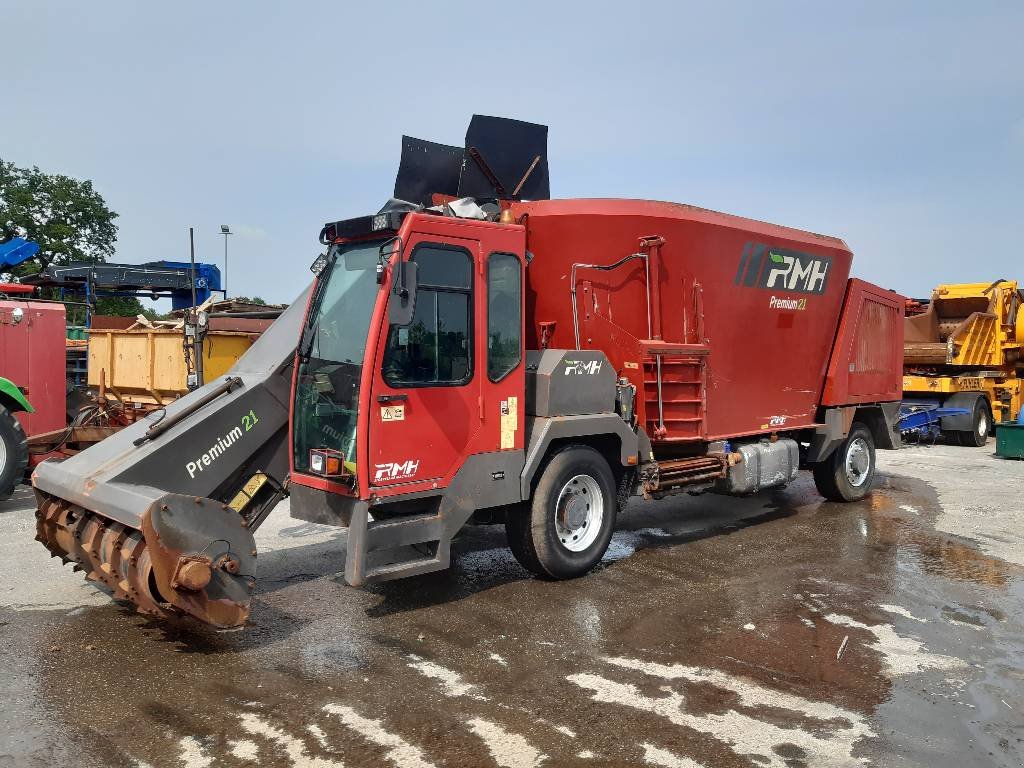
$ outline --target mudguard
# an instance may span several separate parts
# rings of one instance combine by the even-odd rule
[[[15,403],[17,407],[7,409],[11,411],[22,411],[34,414],[35,410],[28,400],[18,387],[12,382],[6,378],[0,377],[0,396],[4,396],[8,397]]]

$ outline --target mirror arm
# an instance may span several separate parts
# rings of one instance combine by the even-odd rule
[[[384,267],[386,260],[397,253],[398,257],[397,264],[402,265],[402,255],[404,251],[404,243],[400,235],[396,235],[381,244],[378,251],[378,260],[376,272],[377,283],[382,285],[383,281],[385,268]],[[403,289],[404,287],[404,268],[398,267],[401,273]],[[393,247],[385,255],[385,250],[390,246],[394,246],[397,242],[397,249]]]

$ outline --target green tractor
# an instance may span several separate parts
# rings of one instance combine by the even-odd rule
[[[15,415],[18,412],[34,413],[35,410],[16,384],[5,378],[0,377],[0,499],[6,499],[11,495],[14,489],[23,479],[29,457],[26,432]]]

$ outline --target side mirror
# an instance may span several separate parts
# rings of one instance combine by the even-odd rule
[[[389,321],[392,325],[401,326],[407,326],[411,324],[414,316],[417,287],[417,263],[398,260],[394,266],[393,286],[389,303]]]

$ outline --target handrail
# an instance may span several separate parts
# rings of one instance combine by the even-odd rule
[[[573,320],[576,349],[580,349],[580,339],[578,323],[578,312],[576,298],[576,272],[577,268],[595,269],[601,271],[610,271],[634,259],[643,259],[645,263],[645,277],[647,300],[647,316],[648,338],[651,334],[650,270],[649,267],[648,254],[638,252],[626,256],[611,265],[603,265],[583,263],[572,263],[571,268],[571,288]]]

